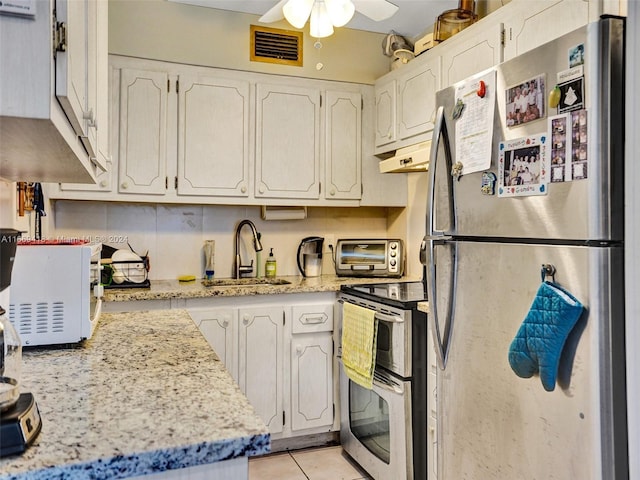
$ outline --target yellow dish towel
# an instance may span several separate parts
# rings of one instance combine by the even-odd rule
[[[375,318],[375,311],[346,302],[343,305],[342,346],[342,359],[345,372],[351,380],[365,388],[372,389],[376,357],[377,320]]]

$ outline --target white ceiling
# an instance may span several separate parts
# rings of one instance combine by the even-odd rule
[[[432,27],[438,16],[443,12],[458,7],[458,0],[389,0],[400,8],[390,19],[378,22],[374,22],[363,15],[357,12],[345,28],[351,28],[359,30],[382,33],[388,33],[392,30],[410,40],[416,37]],[[265,13],[279,1],[277,0],[169,0],[175,2],[252,14],[261,15]]]

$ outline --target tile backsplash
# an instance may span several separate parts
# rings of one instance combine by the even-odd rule
[[[127,243],[139,254],[148,253],[151,265],[149,276],[151,280],[172,279],[189,274],[201,278],[204,274],[203,241],[211,239],[216,241],[215,262],[215,276],[221,278],[232,277],[236,225],[243,219],[250,219],[259,231],[264,249],[261,256],[263,264],[271,247],[276,257],[278,275],[299,275],[296,259],[297,247],[303,238],[309,236],[331,236],[333,240],[340,238],[387,237],[387,209],[375,207],[367,208],[309,208],[306,220],[261,220],[260,207],[180,205],[128,204],[100,202],[57,201],[52,208],[53,218],[49,225],[48,237],[79,237],[121,248],[128,248]],[[244,264],[250,260],[255,258],[249,228],[244,228],[241,239],[241,253]],[[330,253],[323,257],[323,273],[335,273]],[[325,253],[329,249],[325,243]]]

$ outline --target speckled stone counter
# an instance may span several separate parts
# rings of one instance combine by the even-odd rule
[[[203,285],[201,280],[183,283],[176,280],[152,280],[150,288],[105,289],[104,300],[108,302],[115,302],[145,300],[165,300],[175,298],[200,298],[207,297],[230,296],[265,295],[297,293],[307,293],[339,291],[342,284],[383,283],[413,280],[407,277],[399,278],[380,278],[340,277],[333,275],[323,275],[319,277],[285,276],[277,278],[291,283],[283,285],[253,285],[231,286],[216,286],[208,287]]]
[[[43,421],[42,430],[34,443],[21,455],[0,460],[0,479],[72,479],[118,479],[212,463],[237,457],[263,454],[270,450],[270,436],[266,427],[190,318],[184,310],[103,314],[92,338],[73,348],[26,350],[23,355],[23,390],[34,393]]]

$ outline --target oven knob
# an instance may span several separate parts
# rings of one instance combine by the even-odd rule
[[[396,251],[392,251],[391,250],[390,255],[393,259],[394,256],[395,258],[397,254]]]
[[[393,267],[397,266],[396,265],[396,261],[395,259],[391,259],[390,261],[390,265]]]
[[[391,242],[390,244],[390,248],[393,250],[397,249],[398,244],[395,242]]]

